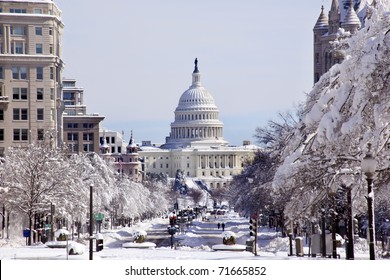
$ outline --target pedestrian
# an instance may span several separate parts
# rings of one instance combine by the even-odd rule
[[[219,222],[218,222],[217,226],[218,228],[219,230],[221,225]]]
[[[222,228],[223,232],[225,228],[225,224],[223,223],[222,223]]]

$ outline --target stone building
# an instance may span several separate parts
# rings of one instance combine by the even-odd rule
[[[28,0],[22,1],[2,0],[0,4],[0,156],[4,154],[7,148],[13,146],[26,146],[37,141],[44,141],[45,135],[50,134],[50,141],[54,144],[61,144],[62,118],[60,94],[61,90],[61,73],[63,66],[61,51],[62,34],[64,26],[61,17],[61,12],[53,1],[46,0],[36,1]]]
[[[64,142],[72,153],[93,152],[99,154],[100,151],[99,132],[100,123],[104,120],[104,116],[99,115],[98,113],[88,114],[87,112],[87,108],[83,101],[84,99],[84,88],[77,86],[75,79],[65,79],[64,77],[62,85],[63,116],[63,136]]]
[[[318,81],[322,75],[328,71],[333,65],[341,62],[344,58],[344,52],[341,50],[337,50],[332,46],[331,42],[335,40],[341,28],[350,33],[353,34],[359,30],[364,24],[364,20],[367,13],[368,0],[332,0],[331,8],[328,14],[324,11],[324,7],[322,6],[320,15],[313,29],[314,37],[313,47],[314,47],[313,57],[314,69],[314,84]]]
[[[103,131],[101,138],[100,150],[100,154],[106,161],[110,162],[114,165],[117,170],[118,174],[122,174],[127,176],[131,179],[138,182],[143,180],[143,176],[144,174],[141,169],[141,163],[138,152],[138,148],[133,137],[133,131],[131,134],[129,142],[127,146],[123,150],[123,134],[121,135],[118,133],[110,132],[106,135],[106,131]],[[107,143],[111,142],[111,144]]]

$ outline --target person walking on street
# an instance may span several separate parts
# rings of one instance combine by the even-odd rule
[[[219,230],[221,225],[219,222],[218,222],[217,226],[218,228]]]
[[[223,232],[225,228],[225,224],[223,223],[222,223],[222,228]]]

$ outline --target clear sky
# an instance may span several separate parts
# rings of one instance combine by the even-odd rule
[[[133,129],[135,141],[150,140],[155,143],[163,143],[170,132],[170,124],[174,118],[174,111],[181,95],[191,84],[194,58],[198,57],[203,86],[213,95],[220,112],[220,118],[224,125],[224,138],[233,145],[240,145],[244,139],[254,141],[255,128],[261,126],[281,112],[293,109],[311,89],[313,84],[312,62],[313,42],[312,30],[324,4],[327,11],[330,7],[331,0],[268,1],[264,0],[94,0],[54,0],[62,11],[62,18],[65,24],[63,39],[64,77],[77,79],[78,86],[85,88],[85,101],[88,113],[98,113],[105,116],[103,127],[109,130],[124,131],[126,141]]]

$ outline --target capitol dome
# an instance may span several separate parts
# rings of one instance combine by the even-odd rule
[[[213,109],[217,109],[214,99],[210,93],[201,85],[200,80],[200,75],[199,71],[195,65],[195,69],[193,75],[193,82],[189,89],[187,90],[181,95],[178,106],[176,111],[184,110],[183,111],[189,110],[193,110],[197,108],[202,109],[208,108]]]
[[[213,96],[209,93],[207,89],[203,87],[200,81],[201,76],[198,67],[198,61],[196,58],[195,63],[195,68],[192,74],[192,84],[181,96],[177,107],[175,111],[175,119],[173,123],[171,123],[171,131],[170,136],[166,138],[166,143],[162,146],[169,149],[190,147],[199,146],[214,146],[225,145],[228,143],[223,140],[223,124],[219,119],[219,111],[215,103]]]

